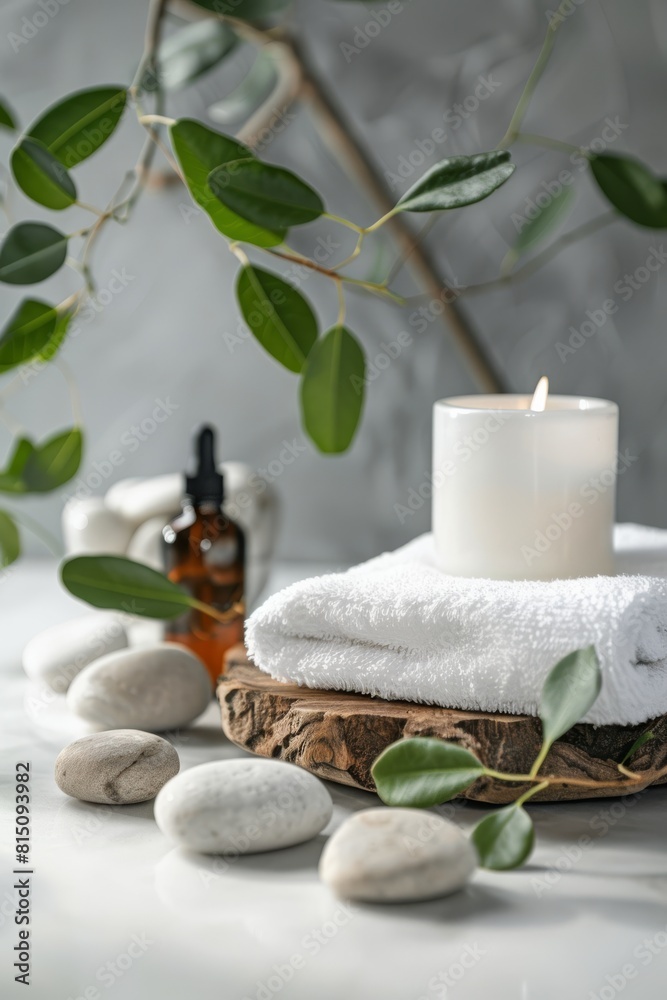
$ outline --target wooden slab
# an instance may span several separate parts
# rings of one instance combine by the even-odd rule
[[[249,663],[242,645],[228,652],[225,672],[217,688],[222,714],[222,728],[233,743],[258,755],[293,762],[320,777],[354,787],[375,790],[370,770],[378,754],[396,739],[412,736],[434,736],[455,742],[474,752],[488,767],[511,773],[528,773],[541,745],[540,722],[533,717],[459,711],[404,702],[391,702],[367,696],[311,689],[277,682]],[[614,780],[620,777],[615,765],[644,731],[652,730],[657,737],[640,748],[632,762],[632,770],[648,774],[645,783],[631,787],[634,792],[652,783],[651,774],[667,764],[667,715],[634,727],[577,725],[553,746],[541,772],[562,777]],[[467,799],[490,803],[513,802],[522,786],[483,778],[462,794]],[[596,791],[561,785],[534,797],[536,802],[628,794],[626,790],[602,789]]]

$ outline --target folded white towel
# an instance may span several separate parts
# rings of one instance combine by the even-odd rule
[[[517,582],[454,578],[439,571],[432,535],[426,534],[392,553],[384,554],[345,572],[316,577],[295,584],[268,599],[248,620],[246,638],[251,660],[274,678],[317,688],[360,692],[381,697],[473,710],[536,715],[544,677],[560,658],[573,650],[595,644],[603,673],[602,692],[584,720],[596,724],[637,724],[667,711],[667,531],[630,525],[616,527],[617,576],[543,582]]]

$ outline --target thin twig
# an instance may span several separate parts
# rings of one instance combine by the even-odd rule
[[[533,133],[519,132],[515,137],[516,141],[538,146],[562,152],[573,153],[580,153],[587,156],[586,150],[582,147],[577,146],[561,140]]]
[[[261,248],[271,255],[298,265],[303,266],[337,282],[341,282],[363,288],[370,292],[390,299],[402,305],[404,300],[384,285],[342,275],[336,271],[322,266],[316,262],[293,251],[289,248],[289,253],[275,248]]]
[[[497,148],[502,149],[510,146],[517,136],[534,92],[545,70],[555,43],[556,32],[564,19],[566,7],[571,5],[571,0],[563,0],[549,22],[546,35],[536,62],[525,85],[507,129]]]
[[[555,240],[551,245],[531,259],[524,265],[516,270],[491,280],[465,286],[461,291],[461,295],[475,294],[506,286],[524,280],[529,277],[568,246],[598,231],[619,218],[616,212],[610,211],[574,229]]]
[[[9,507],[8,511],[17,522],[35,535],[56,558],[60,559],[63,555],[63,547],[53,535],[38,522],[23,511],[17,512],[13,507]]]

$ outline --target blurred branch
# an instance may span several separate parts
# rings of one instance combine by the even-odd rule
[[[568,246],[589,236],[619,218],[618,214],[614,210],[605,213],[574,229],[555,240],[552,244],[521,267],[510,273],[489,281],[465,286],[460,294],[474,294],[506,286],[525,279],[529,277]]]
[[[480,387],[489,392],[502,392],[506,388],[504,379],[480,342],[456,301],[458,292],[448,287],[424,246],[418,243],[409,226],[400,215],[395,215],[386,224],[414,274],[430,298],[443,304],[442,318]],[[302,45],[294,38],[288,38],[287,42],[299,66],[303,80],[303,96],[311,105],[324,138],[338,156],[342,154],[346,163],[373,198],[382,213],[389,212],[394,206],[394,201],[374,163],[343,112],[334,101],[327,88],[314,69]]]
[[[276,84],[265,100],[253,113],[236,133],[236,138],[252,148],[256,145],[261,132],[270,127],[281,110],[290,106],[297,98],[300,92],[302,81],[299,65],[290,57],[290,53],[286,46],[279,42],[272,42],[265,44],[263,51],[272,59],[277,75]]]

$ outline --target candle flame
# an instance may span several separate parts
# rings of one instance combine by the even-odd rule
[[[530,404],[530,410],[540,412],[545,411],[549,388],[549,381],[547,376],[542,376],[538,382]]]

